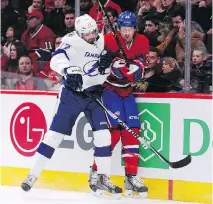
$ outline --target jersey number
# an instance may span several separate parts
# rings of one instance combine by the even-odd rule
[[[51,42],[47,41],[49,42],[45,42],[45,49],[50,50],[52,50],[52,47]]]

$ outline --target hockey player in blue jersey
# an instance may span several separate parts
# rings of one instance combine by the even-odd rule
[[[101,98],[101,87],[106,78],[107,77],[98,73],[98,63],[100,55],[104,48],[104,40],[102,34],[98,34],[98,30],[96,22],[89,15],[82,15],[84,16],[77,17],[75,23],[75,31],[63,37],[62,42],[58,49],[54,53],[50,63],[52,69],[63,76],[63,87],[60,94],[60,102],[57,110],[49,129],[46,134],[37,151],[37,158],[35,164],[31,169],[27,178],[23,182],[21,186],[24,191],[29,191],[37,179],[47,163],[52,157],[56,148],[59,146],[65,135],[71,135],[72,129],[79,114],[83,111],[93,130],[95,151],[94,149],[94,158],[98,167],[98,175],[97,182],[90,186],[95,195],[100,196],[104,195],[104,190],[119,198],[123,190],[110,182],[109,178],[111,167],[111,136],[108,127],[104,110],[95,102],[84,94],[82,90],[87,90],[100,100]]]

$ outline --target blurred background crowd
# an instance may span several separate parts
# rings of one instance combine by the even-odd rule
[[[149,39],[150,45],[150,50],[145,59],[145,73],[143,79],[133,86],[135,92],[182,92],[184,81],[184,69],[190,69],[190,92],[195,93],[212,93],[212,0],[192,0],[191,33],[191,48],[192,50],[190,67],[185,67],[184,63],[185,39],[185,0],[101,0],[105,6],[110,20],[116,29],[117,16],[123,11],[128,10],[134,12],[137,18],[137,32],[144,35]],[[52,53],[60,44],[62,37],[68,33],[74,31],[75,11],[75,0],[1,0],[1,89],[36,90],[59,90],[61,77],[50,69],[50,61]],[[102,13],[100,8],[95,0],[80,0],[80,14],[88,14],[94,18],[97,22],[100,33],[109,33],[111,30],[107,19]]]

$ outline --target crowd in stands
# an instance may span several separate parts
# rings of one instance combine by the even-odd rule
[[[110,20],[115,29],[118,29],[116,21],[121,12],[128,9],[135,13],[137,17],[137,32],[144,35],[149,39],[150,47],[149,53],[144,57],[145,71],[143,79],[133,86],[134,91],[139,92],[181,92],[184,85],[184,69],[190,69],[191,77],[191,92],[196,93],[212,93],[212,79],[212,0],[192,0],[191,42],[192,53],[190,67],[184,67],[185,37],[185,0],[125,0],[121,1],[111,0],[101,0],[104,4]],[[53,52],[60,44],[62,37],[68,33],[74,31],[75,12],[74,7],[74,1],[64,0],[24,0],[18,1],[26,6],[14,8],[12,2],[16,1],[1,0],[1,88],[8,89],[31,90],[58,90],[60,85],[61,77],[51,69],[49,63]],[[88,14],[96,20],[100,33],[107,33],[112,32],[111,28],[107,19],[103,14],[96,0],[80,0],[80,11],[81,15]]]

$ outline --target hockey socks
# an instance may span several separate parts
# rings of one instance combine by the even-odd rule
[[[138,171],[139,153],[139,141],[130,133],[126,130],[122,130],[122,138],[121,136],[123,146],[122,153],[122,157],[125,164],[125,170],[126,174],[134,174],[136,175]],[[137,128],[132,128],[132,130],[139,134],[139,129]]]

